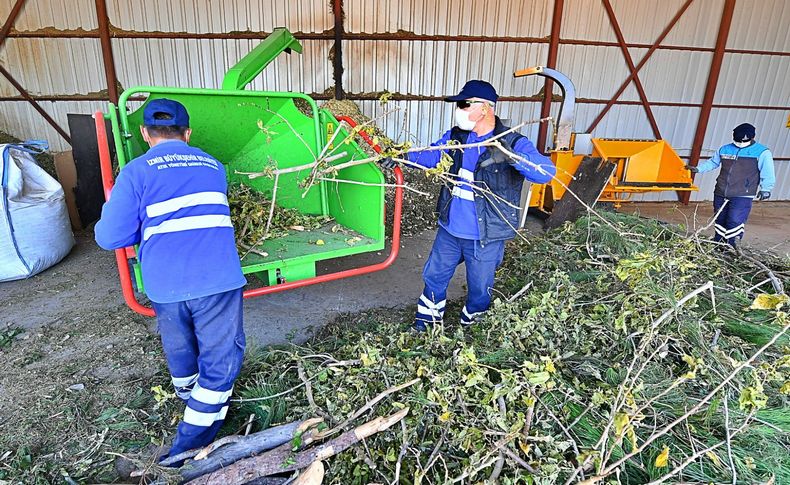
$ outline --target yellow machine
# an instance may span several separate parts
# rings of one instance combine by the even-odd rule
[[[562,198],[568,186],[576,176],[578,168],[585,156],[616,163],[615,169],[599,194],[598,201],[613,202],[617,207],[622,202],[629,200],[633,194],[661,191],[695,191],[699,188],[693,185],[690,172],[684,168],[685,164],[666,140],[637,140],[594,138],[589,134],[573,133],[575,98],[575,87],[568,77],[556,70],[538,66],[514,72],[515,77],[538,75],[551,79],[560,86],[563,98],[556,124],[550,156],[557,168],[557,178],[546,185],[532,185],[528,206],[550,214],[556,202]]]

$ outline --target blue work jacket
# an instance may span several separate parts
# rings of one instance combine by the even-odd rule
[[[733,197],[754,197],[758,190],[772,192],[775,182],[774,162],[770,151],[766,146],[753,142],[748,147],[740,148],[731,143],[720,147],[710,159],[700,163],[697,168],[701,174],[721,167],[713,194],[728,198]]]
[[[133,160],[120,171],[109,200],[103,205],[101,218],[95,227],[95,240],[102,248],[110,250],[139,244],[138,254],[146,293],[151,300],[158,303],[171,303],[209,296],[242,287],[246,282],[241,270],[227,198],[227,182],[224,166],[210,155],[182,141],[169,140],[156,145],[143,155]]]
[[[540,184],[549,182],[556,173],[556,169],[551,160],[539,153],[528,139],[519,133],[511,132],[502,137],[510,146],[516,154],[528,160],[528,163],[511,159],[498,149],[485,147],[477,149],[453,149],[445,150],[454,160],[449,172],[458,177],[459,183],[453,185],[443,184],[440,190],[437,206],[439,224],[457,237],[479,240],[483,244],[493,241],[512,239],[519,224],[519,208],[524,178]],[[480,142],[509,130],[497,117],[495,127],[491,133],[478,137],[472,132],[455,127],[447,132],[433,145],[445,145],[451,139],[461,144]],[[437,165],[441,157],[440,151],[410,153],[409,160],[429,168]],[[482,191],[473,189],[470,184],[488,190],[494,194],[486,196]],[[465,234],[459,234],[460,226],[466,226]]]

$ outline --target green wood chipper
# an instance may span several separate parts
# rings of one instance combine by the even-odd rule
[[[382,270],[394,262],[399,246],[402,187],[402,174],[397,168],[391,250],[384,262],[316,276],[316,263],[323,260],[382,250],[385,246],[385,191],[383,174],[374,162],[355,165],[346,162],[369,158],[350,134],[354,121],[347,118],[339,120],[326,110],[318,108],[314,100],[303,93],[255,91],[244,89],[281,52],[302,51],[301,45],[286,28],[276,30],[225,74],[221,89],[207,89],[141,86],[125,90],[116,105],[110,103],[108,113],[96,112],[95,117],[105,196],[109,197],[113,182],[109,143],[114,144],[120,169],[148,149],[139,132],[144,105],[154,99],[166,97],[182,102],[190,114],[192,133],[190,144],[199,147],[225,164],[230,186],[242,183],[276,201],[278,206],[295,209],[304,214],[330,216],[332,221],[317,229],[289,232],[287,236],[266,240],[241,259],[243,273],[257,275],[262,284],[244,290],[245,298]],[[135,291],[144,293],[139,262],[134,247],[115,251],[124,298],[130,307],[141,314],[153,316],[153,309],[138,302]],[[331,166],[346,165],[307,188],[302,182],[311,174],[312,168],[298,168],[314,163],[318,157]],[[241,173],[263,172],[267,167],[278,175],[251,178]],[[109,119],[112,129],[109,136],[105,129],[105,119]],[[359,132],[368,143],[370,138]]]

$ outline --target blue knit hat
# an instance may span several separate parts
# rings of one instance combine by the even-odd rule
[[[754,126],[748,123],[743,123],[734,128],[733,133],[733,140],[736,142],[741,142],[750,141],[754,139],[756,134],[756,131]]]

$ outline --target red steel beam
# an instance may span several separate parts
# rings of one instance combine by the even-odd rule
[[[108,95],[95,93],[84,94],[29,95],[34,100],[40,102],[51,102],[74,101],[80,102],[97,101],[109,101]],[[756,110],[767,111],[790,111],[790,105],[768,105],[728,104],[714,103],[712,109],[721,109]],[[441,101],[446,97],[431,95],[416,95],[393,93],[391,101],[407,101],[430,102]],[[543,96],[500,96],[498,100],[506,102],[543,103]],[[377,101],[380,97],[380,93],[362,93],[344,92],[345,99],[357,101]],[[651,106],[694,108],[702,108],[702,103],[652,101]],[[590,104],[605,105],[611,100],[588,98],[576,98],[576,104]],[[0,96],[0,101],[23,102],[28,100],[20,96]],[[616,100],[615,105],[630,105],[639,106],[643,104],[638,100]],[[315,100],[324,100],[331,99],[329,95],[322,93],[306,93]],[[146,96],[131,96],[129,101],[145,101]]]
[[[724,6],[708,78],[693,142],[688,165],[696,166],[698,164],[706,132],[722,66],[726,45],[733,18],[736,0],[725,0]],[[687,193],[678,193],[679,200],[687,205],[691,196]],[[692,172],[692,181],[694,176]]]
[[[416,34],[409,32],[385,33],[356,33],[343,31],[343,40],[376,41],[408,41],[433,42],[437,41],[458,42],[523,43],[547,44],[551,41],[546,37],[513,36],[445,35]],[[251,39],[264,39],[272,32],[254,31],[194,33],[188,32],[133,31],[114,28],[110,37],[121,39],[194,39],[207,40],[228,39],[232,40]],[[97,29],[43,30],[19,31],[11,29],[8,38],[41,38],[45,39],[68,38],[101,38]],[[617,42],[582,39],[567,39],[561,38],[558,44],[604,47],[619,47]],[[776,51],[753,49],[733,49],[724,49],[726,53],[790,57],[790,51]],[[299,40],[334,40],[334,33],[330,30],[323,32],[294,32],[294,37]],[[713,47],[707,47],[676,45],[660,45],[657,50],[670,50],[700,52],[714,52]],[[653,44],[639,43],[627,43],[628,48],[640,48],[649,49]]]
[[[95,0],[96,9],[103,60],[109,98],[111,102],[117,104],[119,98],[117,88],[117,79],[110,36],[110,26],[108,17],[106,0]]]
[[[30,97],[36,101],[54,102],[63,101],[109,101],[109,97],[104,94],[94,94],[62,94],[40,95],[30,95]],[[27,101],[27,99],[20,96],[0,96],[0,101]],[[130,96],[127,100],[134,101],[145,101],[148,96]]]
[[[662,138],[656,121],[653,115],[651,107],[641,82],[638,75],[627,45],[613,9],[610,0],[603,0],[603,4],[626,62],[632,74],[634,84],[644,107],[647,117],[652,129],[654,136],[658,139]]]
[[[189,32],[133,31],[116,28],[112,29],[111,37],[118,39],[136,39],[140,40],[153,39],[183,39],[218,40],[264,39],[273,32],[261,31],[214,32],[197,33]],[[41,38],[45,39],[68,38],[85,39],[89,38],[100,39],[100,32],[96,29],[86,30],[81,28],[76,29],[46,30],[42,29],[26,31],[11,30],[8,37],[17,38]],[[334,35],[331,30],[327,32],[293,32],[294,37],[299,40],[334,40]]]
[[[17,17],[26,3],[26,0],[17,0],[7,18],[5,22],[0,30],[0,47],[3,45],[9,34],[15,22]]]
[[[598,125],[637,74],[650,58],[677,23],[694,0],[686,0],[667,26],[636,66],[635,70],[631,72],[627,79],[623,82],[614,95],[587,129],[587,133],[591,133]]]
[[[57,123],[30,95],[16,80],[1,64],[0,67],[0,73],[9,81],[25,100],[29,102],[41,115],[60,135],[65,141],[71,145],[71,141],[70,137]]]
[[[790,157],[773,157],[771,158],[775,161],[790,161]],[[682,159],[689,159],[689,156],[678,156]],[[702,158],[708,159],[711,157],[703,157]]]
[[[552,17],[552,23],[550,36],[547,62],[546,66],[552,68],[556,68],[561,30],[561,23],[564,6],[564,0],[554,0],[554,7]],[[544,86],[544,96],[541,109],[541,118],[545,118],[550,115],[553,90],[553,82],[546,78]],[[546,150],[546,145],[548,129],[548,123],[540,123],[537,141],[537,148],[543,154]]]

